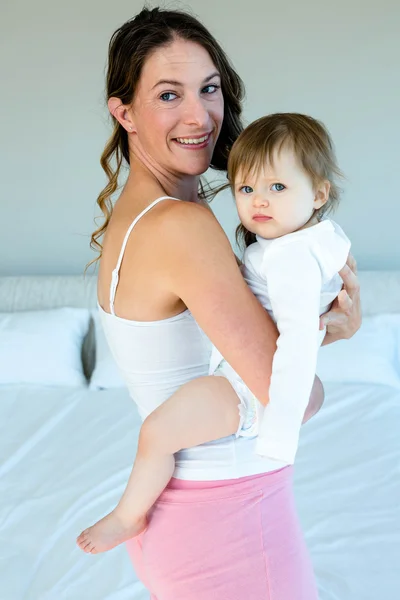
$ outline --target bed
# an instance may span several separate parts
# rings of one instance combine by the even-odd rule
[[[95,321],[95,281],[94,277],[0,277],[0,509],[0,600],[148,600],[147,592],[136,577],[123,546],[106,553],[94,556],[83,554],[75,545],[76,534],[113,508],[126,483],[134,456],[140,423],[136,410],[111,363]],[[325,384],[326,397],[323,409],[303,430],[296,468],[296,499],[317,576],[321,600],[399,600],[400,589],[400,272],[361,272],[365,323],[355,338],[322,350],[318,370]],[[40,338],[34,334],[39,319],[48,324],[50,312],[55,321]],[[62,357],[69,371],[58,365]],[[63,307],[70,307],[70,313],[63,313]]]

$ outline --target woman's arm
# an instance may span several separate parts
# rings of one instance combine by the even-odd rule
[[[192,203],[171,201],[168,214],[164,214],[154,250],[159,257],[166,287],[172,296],[182,299],[202,329],[255,395],[263,403],[267,402],[273,361],[278,333],[276,326],[246,284],[239,269],[228,239],[212,212],[202,206]],[[344,281],[344,289],[337,303],[322,319],[330,318],[324,343],[350,337],[359,329],[361,319],[358,279],[349,267],[345,267],[340,273]]]
[[[162,262],[161,267],[167,289],[174,296],[181,298],[192,313],[198,324],[233,368],[261,402],[267,402],[273,355],[276,349],[277,329],[269,316],[247,286],[238,267],[228,239],[215,217],[205,208],[192,203],[180,202],[172,202],[164,221],[157,240],[158,254]]]

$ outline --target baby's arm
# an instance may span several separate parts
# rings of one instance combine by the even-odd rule
[[[269,401],[264,410],[256,447],[259,454],[293,464],[297,450],[300,430],[315,376],[318,350],[324,335],[319,329],[319,317],[321,282],[321,273],[319,264],[306,243],[290,242],[273,248],[266,254],[263,265],[263,273],[266,278],[273,312],[279,332],[276,352],[274,356],[269,396]]]

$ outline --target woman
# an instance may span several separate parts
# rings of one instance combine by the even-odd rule
[[[107,83],[108,107],[114,119],[114,133],[103,154],[102,165],[111,180],[97,200],[106,217],[106,222],[93,236],[94,244],[105,231],[98,286],[99,310],[108,341],[143,419],[183,384],[207,374],[211,339],[257,397],[266,400],[277,333],[273,323],[244,282],[226,236],[199,192],[199,177],[210,166],[224,171],[230,147],[241,129],[242,84],[216,41],[198,21],[183,13],[146,8],[134,19],[124,24],[111,38]],[[294,508],[291,467],[278,468],[255,455],[253,439],[231,437],[178,452],[173,479],[154,507],[147,530],[127,543],[137,573],[156,600],[262,600],[313,600],[317,598],[315,581]],[[357,279],[348,266],[342,272],[346,288],[335,307],[323,319],[329,321],[325,343],[353,335],[361,323]],[[127,182],[111,213],[110,195],[117,189],[118,172],[124,158],[130,166]],[[322,388],[317,379],[306,418],[311,416],[322,402]],[[226,379],[216,377],[205,393],[218,395],[228,383]],[[77,542],[88,552],[94,548],[85,533]],[[103,520],[104,536],[115,525]],[[116,154],[117,172],[112,171],[109,160]]]

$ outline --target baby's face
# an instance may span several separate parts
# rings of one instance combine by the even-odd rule
[[[318,190],[314,190],[311,179],[298,162],[293,151],[283,147],[280,152],[273,155],[271,164],[267,164],[260,172],[249,175],[245,181],[240,171],[235,182],[234,191],[238,214],[243,225],[250,231],[264,238],[276,238],[300,229],[308,223],[315,209],[320,208],[326,201]]]

